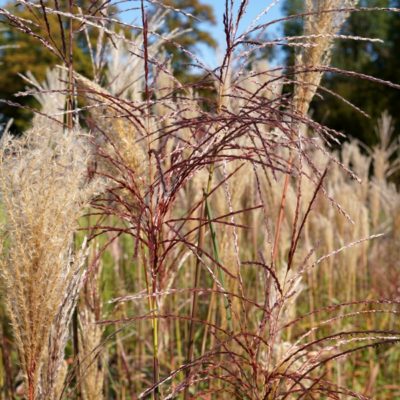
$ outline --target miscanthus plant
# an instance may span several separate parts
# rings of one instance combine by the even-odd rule
[[[44,86],[28,75],[29,91],[23,94],[34,94],[42,107],[31,128],[20,140],[5,136],[2,153],[2,200],[6,214],[2,267],[7,304],[29,399],[46,398],[184,398],[290,399],[295,398],[368,398],[374,389],[362,390],[363,378],[356,382],[347,379],[356,353],[372,359],[378,347],[398,344],[398,298],[369,298],[371,276],[379,276],[371,265],[384,242],[379,242],[382,232],[394,235],[387,198],[399,194],[386,180],[398,167],[391,161],[399,147],[392,141],[387,115],[380,122],[381,145],[364,155],[355,141],[333,152],[341,134],[312,120],[308,112],[316,91],[334,95],[320,86],[322,76],[329,68],[330,52],[335,40],[376,40],[341,36],[339,30],[350,12],[358,12],[355,0],[306,1],[304,35],[266,40],[264,33],[271,23],[261,20],[277,2],[273,2],[245,29],[240,29],[249,1],[226,2],[223,22],[226,47],[219,66],[213,70],[174,42],[180,31],[161,36],[158,30],[166,13],[183,13],[157,2],[131,2],[139,6],[140,26],[128,26],[134,33],[129,37],[105,5],[75,13],[45,4],[21,0],[21,6],[29,7],[46,30],[46,16],[55,15],[62,21],[80,21],[80,30],[98,29],[97,47],[89,45],[94,74],[92,81],[76,72],[66,50],[74,48],[65,35],[65,54],[54,48],[50,33],[37,39],[59,56],[62,66],[50,73]],[[166,43],[191,56],[201,76],[193,85],[177,81],[162,48]],[[289,68],[273,67],[255,57],[265,46],[290,45],[297,49],[296,64]],[[83,252],[73,247],[77,221],[90,201],[90,209],[84,219],[91,245],[86,274],[83,278]],[[77,356],[67,371],[63,354],[68,338],[68,326],[82,286],[71,347]],[[4,10],[0,11],[16,29],[35,35],[28,23]],[[150,18],[147,5],[159,5],[161,12]],[[379,376],[372,364],[367,379]],[[202,98],[200,88],[207,88],[210,96]],[[62,107],[54,108],[55,98],[61,98]],[[93,185],[103,182],[95,197]],[[370,180],[369,163],[373,163],[373,176]],[[84,135],[81,125],[90,132],[90,138]]]
[[[94,192],[94,186],[87,182],[87,165],[89,154],[84,138],[77,132],[64,132],[55,130],[50,126],[35,126],[21,138],[16,139],[7,134],[3,136],[0,163],[1,200],[5,216],[5,224],[3,228],[3,251],[1,261],[1,271],[4,285],[6,305],[13,329],[22,367],[27,384],[27,398],[32,399],[39,397],[52,398],[56,396],[57,378],[63,367],[64,349],[69,320],[77,298],[82,278],[84,258],[84,251],[73,248],[73,236],[83,210]]]

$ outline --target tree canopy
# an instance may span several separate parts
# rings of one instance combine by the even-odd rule
[[[398,55],[400,51],[400,14],[395,12],[371,11],[353,12],[344,25],[341,33],[344,35],[382,39],[385,43],[375,43],[345,39],[336,41],[332,57],[332,65],[343,70],[357,72],[399,84],[398,74],[400,61]],[[400,120],[397,116],[400,99],[400,91],[363,79],[350,77],[337,73],[327,73],[324,78],[322,84],[326,87],[352,103],[370,115],[372,119],[378,118],[383,111],[387,110],[395,117],[397,128],[400,129]],[[331,127],[357,138],[370,145],[374,143],[375,137],[370,120],[339,99],[322,92],[323,100],[316,98],[313,103],[314,117]],[[360,0],[359,7],[400,7],[400,0]],[[304,0],[286,0],[283,9],[284,15],[293,15],[303,11]],[[284,28],[285,35],[290,36],[301,34],[302,30],[302,18],[286,21]],[[294,54],[292,49],[286,49],[286,59],[288,64],[292,62]]]
[[[13,17],[8,18],[3,15],[0,21],[3,27],[0,33],[0,63],[2,71],[0,75],[0,99],[7,101],[9,103],[0,103],[0,114],[3,121],[13,118],[15,130],[20,131],[25,129],[28,124],[32,114],[28,109],[35,107],[35,101],[31,96],[25,97],[14,97],[15,94],[24,90],[27,82],[21,77],[29,71],[40,81],[44,79],[47,69],[59,64],[63,64],[69,57],[69,44],[70,21],[66,18],[47,13],[43,8],[29,7],[11,1],[4,6],[15,16],[26,20],[26,26],[30,27],[36,37],[26,34],[25,28],[18,23]],[[73,60],[74,68],[79,72],[87,76],[91,76],[91,65],[87,39],[80,22],[75,20],[72,24],[73,38]],[[73,6],[72,13],[78,13],[78,7],[88,10],[92,3],[88,0],[81,0]],[[62,0],[57,3],[59,10],[63,12],[69,12],[68,1]],[[96,35],[96,29],[88,29],[90,40],[94,42]],[[9,104],[14,102],[22,107]],[[42,17],[46,14],[46,18]]]

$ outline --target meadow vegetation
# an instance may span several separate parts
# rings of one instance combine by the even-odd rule
[[[330,55],[336,39],[376,42],[377,38],[345,37],[340,29],[351,12],[360,12],[356,0],[304,0],[305,13],[287,18],[304,18],[303,35],[265,40],[269,7],[245,29],[240,26],[249,1],[226,2],[223,25],[226,47],[219,66],[212,70],[177,40],[186,32],[163,30],[166,15],[183,12],[168,5],[150,15],[147,8],[159,2],[129,1],[137,9],[141,26],[124,24],[114,16],[117,4],[98,4],[83,10],[70,2],[17,1],[27,12],[24,18],[0,7],[3,22],[36,40],[59,61],[42,82],[27,71],[25,96],[34,96],[39,105],[29,128],[19,137],[12,134],[12,121],[3,132],[0,151],[1,259],[0,399],[77,399],[90,400],[113,399],[400,399],[398,372],[400,368],[399,280],[400,194],[393,178],[398,170],[399,143],[394,134],[393,121],[388,112],[370,123],[378,144],[370,148],[313,120],[310,105],[314,97],[336,95],[320,85],[324,73],[335,73],[393,88],[400,86],[376,78],[330,67]],[[270,46],[292,46],[296,51],[295,63],[285,69],[251,57]],[[174,73],[165,44],[185,54],[199,72],[194,82],[181,82]],[[79,38],[86,37],[92,72],[88,78],[74,68],[74,29]],[[364,12],[400,12],[396,8]],[[55,28],[63,46],[53,41]],[[347,101],[354,113],[366,114]],[[60,25],[48,25],[48,17]]]

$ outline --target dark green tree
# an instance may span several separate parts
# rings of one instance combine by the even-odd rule
[[[376,11],[364,11],[351,14],[341,32],[345,35],[376,38],[383,39],[384,43],[374,43],[351,40],[337,40],[333,51],[332,65],[343,70],[352,71],[399,83],[398,73],[399,69],[400,35],[400,17],[399,13]],[[386,108],[396,119],[397,128],[400,129],[397,109],[400,105],[400,92],[382,85],[358,78],[348,77],[339,73],[327,73],[322,83],[326,87],[348,100],[366,112],[375,120]],[[374,122],[360,114],[340,100],[321,92],[324,98],[322,102],[318,97],[313,103],[314,117],[331,127],[361,140],[370,145],[374,143],[375,137],[373,128]],[[364,7],[399,7],[400,0],[361,0],[359,6]],[[287,16],[302,12],[304,0],[286,0],[283,10]],[[296,35],[302,33],[302,18],[297,18],[285,23],[284,30],[286,35]],[[288,63],[292,63],[294,52],[290,49],[286,49],[286,59]]]
[[[283,29],[283,33],[285,37],[289,37],[298,36],[302,34],[303,28],[303,21],[301,17],[296,16],[304,11],[304,0],[286,0],[283,4],[282,9],[283,15],[292,17],[284,23]],[[283,49],[285,53],[286,65],[294,65],[294,51],[293,47],[284,47]]]

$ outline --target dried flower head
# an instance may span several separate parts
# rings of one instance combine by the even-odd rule
[[[6,243],[0,263],[1,272],[5,285],[5,296],[20,356],[22,367],[25,373],[29,399],[35,399],[38,391],[38,382],[45,350],[48,345],[50,333],[56,318],[63,318],[58,314],[64,309],[63,304],[68,296],[72,296],[70,284],[76,279],[77,270],[81,269],[81,253],[74,257],[71,248],[73,241],[73,234],[77,227],[77,221],[95,190],[94,183],[87,184],[87,165],[89,154],[84,137],[77,132],[70,132],[55,134],[51,129],[34,127],[23,138],[15,139],[8,135],[4,138],[0,154],[0,191],[6,219],[5,230]]]

